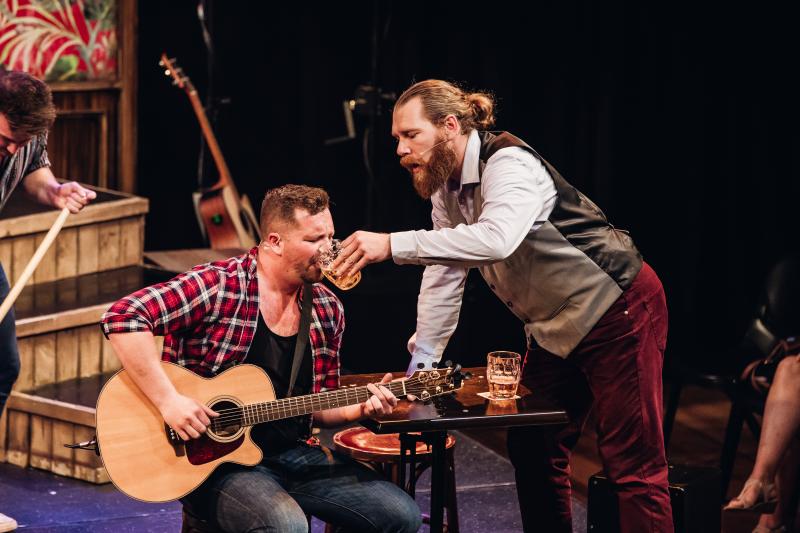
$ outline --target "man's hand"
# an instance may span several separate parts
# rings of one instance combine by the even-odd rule
[[[53,189],[51,193],[51,204],[61,209],[67,207],[72,214],[77,213],[90,201],[96,198],[95,192],[82,186],[76,182],[72,181],[61,184]]]
[[[210,417],[215,417],[219,415],[207,406],[191,398],[178,394],[167,401],[161,411],[162,416],[169,427],[176,431],[181,439],[185,441],[198,438],[204,433],[211,422]]]
[[[385,414],[390,414],[396,406],[398,401],[392,392],[382,385],[392,381],[392,373],[386,373],[379,385],[373,384],[368,384],[367,388],[373,395],[365,402],[361,406],[361,412],[364,417],[368,417]]]
[[[391,247],[389,234],[357,231],[342,242],[342,250],[339,256],[332,265],[334,271],[340,276],[345,277],[355,274],[368,264],[384,261],[391,258]]]

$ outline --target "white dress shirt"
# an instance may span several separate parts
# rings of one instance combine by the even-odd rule
[[[427,369],[440,360],[447,343],[457,324],[468,269],[501,261],[511,255],[526,236],[541,226],[551,214],[556,198],[556,190],[552,179],[540,161],[522,148],[512,147],[499,150],[490,157],[481,176],[479,170],[480,138],[473,129],[468,140],[459,184],[448,183],[431,197],[433,230],[425,230],[398,232],[390,235],[393,259],[398,264],[415,264],[426,265],[419,294],[416,331],[407,344],[412,357],[408,370],[409,375],[421,367]],[[449,219],[442,195],[455,195],[467,224],[454,225]],[[482,207],[480,217],[474,221],[473,191],[475,187],[481,187]]]

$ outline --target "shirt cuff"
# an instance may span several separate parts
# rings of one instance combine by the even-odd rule
[[[391,251],[395,264],[418,264],[418,257],[415,234],[415,231],[394,232],[390,234]]]
[[[440,357],[424,354],[417,354],[412,356],[407,372],[407,376],[411,376],[415,372],[419,370],[431,370],[434,368],[433,363],[439,363]]]

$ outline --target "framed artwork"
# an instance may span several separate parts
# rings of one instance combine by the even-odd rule
[[[23,70],[49,82],[113,81],[117,79],[118,59],[117,0],[0,0],[0,63],[9,69]]]

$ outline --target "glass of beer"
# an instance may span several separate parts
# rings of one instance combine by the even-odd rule
[[[489,398],[493,400],[506,400],[515,398],[521,375],[521,357],[518,353],[507,351],[493,351],[488,354],[486,376],[489,387]]]
[[[323,275],[332,283],[341,290],[348,290],[356,286],[361,279],[361,271],[357,272],[353,275],[345,277],[340,276],[334,273],[331,265],[339,255],[342,249],[340,239],[333,239],[330,248],[320,253],[320,259],[319,261]]]

